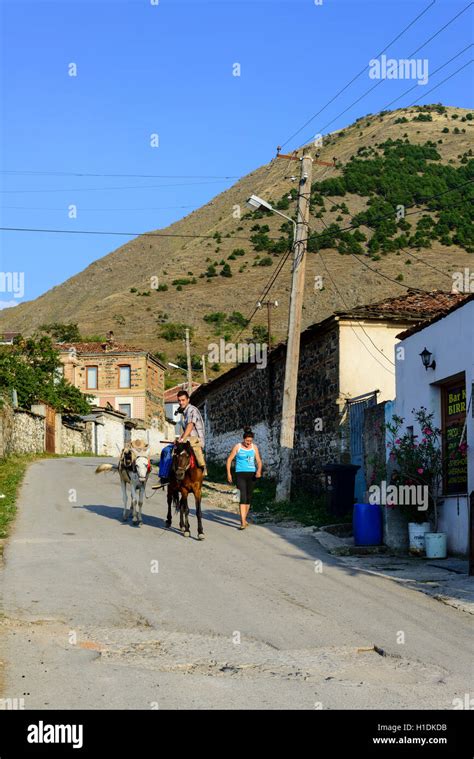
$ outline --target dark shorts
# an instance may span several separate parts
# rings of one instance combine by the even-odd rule
[[[253,491],[255,484],[255,472],[236,472],[236,485],[240,492],[240,504],[250,504]]]

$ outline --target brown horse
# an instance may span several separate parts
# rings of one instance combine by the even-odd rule
[[[186,538],[190,536],[188,497],[189,493],[193,493],[195,500],[196,515],[198,523],[198,540],[204,540],[204,533],[202,525],[201,496],[203,477],[203,469],[195,465],[191,467],[191,463],[194,458],[190,444],[186,443],[176,443],[173,455],[173,462],[167,492],[168,513],[167,514],[166,527],[171,527],[172,521],[171,507],[173,503],[180,512],[180,529]]]

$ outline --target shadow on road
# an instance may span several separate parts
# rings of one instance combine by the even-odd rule
[[[130,518],[126,523],[122,521],[123,508],[101,504],[83,504],[74,506],[73,508],[80,509],[85,509],[94,514],[119,522],[124,526],[133,526]],[[165,528],[165,517],[161,518],[143,513],[143,524],[161,529]]]

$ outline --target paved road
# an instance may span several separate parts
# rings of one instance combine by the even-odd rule
[[[472,691],[472,616],[388,580],[349,568],[325,553],[307,529],[256,525],[241,533],[229,497],[214,493],[204,506],[206,541],[197,542],[194,514],[191,539],[164,528],[165,506],[162,492],[146,502],[142,528],[122,523],[117,474],[94,475],[94,458],[41,460],[30,467],[21,490],[18,516],[5,552],[5,562],[0,574],[4,616],[0,620],[0,660],[4,661],[2,698],[24,698],[26,708],[328,708],[452,708],[452,700]],[[375,645],[386,652],[385,657],[366,649]]]

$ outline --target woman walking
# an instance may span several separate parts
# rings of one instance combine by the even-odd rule
[[[230,485],[233,482],[231,468],[232,461],[235,459],[235,463],[236,485],[240,492],[240,510],[241,524],[239,528],[241,530],[245,529],[248,525],[247,519],[250,507],[252,494],[255,483],[255,479],[261,477],[262,467],[262,463],[258,449],[254,442],[254,435],[251,429],[245,428],[243,436],[243,441],[234,446],[227,460],[227,478]]]

